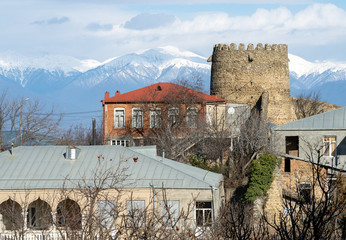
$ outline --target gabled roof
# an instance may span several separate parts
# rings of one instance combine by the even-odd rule
[[[157,83],[152,85],[129,92],[121,94],[117,92],[114,97],[108,97],[106,92],[105,98],[100,102],[107,103],[135,103],[139,102],[143,103],[164,102],[184,102],[188,101],[198,103],[226,102],[226,100],[213,95],[206,94],[183,86],[172,83]]]
[[[183,164],[175,164],[173,160],[165,159],[162,161],[152,155],[153,151],[148,150],[149,156],[144,155],[146,151],[145,149],[134,151],[135,148],[129,148],[118,146],[77,146],[79,153],[75,160],[66,158],[66,152],[67,146],[23,146],[14,148],[12,154],[8,151],[0,152],[0,190],[9,189],[57,189],[62,188],[63,184],[68,187],[73,188],[75,182],[83,179],[89,181],[92,187],[93,173],[101,163],[104,168],[115,167],[121,164],[121,168],[125,170],[124,174],[128,176],[121,184],[120,188],[148,188],[152,185],[156,187],[174,188],[181,189],[209,189],[212,187],[218,187],[223,178],[221,174],[214,173]],[[71,180],[66,181],[67,178]]]
[[[345,107],[323,113],[302,119],[294,121],[289,123],[274,127],[273,130],[346,130],[346,107]]]

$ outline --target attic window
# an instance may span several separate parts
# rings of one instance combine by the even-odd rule
[[[157,90],[160,91],[162,90],[161,86],[157,86]]]

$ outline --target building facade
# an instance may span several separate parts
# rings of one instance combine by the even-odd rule
[[[134,146],[135,145],[146,145],[145,139],[150,139],[150,135],[156,132],[164,130],[172,132],[178,137],[183,137],[187,134],[205,126],[206,123],[210,123],[219,118],[225,113],[226,107],[226,101],[214,95],[210,95],[172,83],[158,83],[123,94],[117,92],[111,98],[108,92],[105,93],[105,98],[101,101],[103,108],[104,143],[110,145]]]
[[[56,146],[27,147],[23,146],[0,153],[0,160],[2,164],[0,171],[0,239],[6,239],[14,237],[29,239],[40,239],[44,236],[50,239],[80,239],[89,234],[93,234],[100,239],[103,233],[108,236],[117,234],[126,237],[130,229],[142,229],[158,221],[157,227],[167,223],[167,230],[178,225],[181,232],[189,228],[193,232],[200,227],[209,225],[215,220],[223,200],[223,178],[221,174],[217,174],[200,169],[164,158],[156,156],[156,150],[155,146],[125,148],[120,146],[80,146],[76,147]]]
[[[267,212],[272,214],[287,213],[288,209],[284,209],[284,202],[287,203],[287,199],[298,202],[301,201],[308,203],[312,201],[321,201],[333,192],[328,192],[326,196],[326,191],[336,188],[335,183],[338,181],[344,182],[346,174],[346,107],[334,110],[274,127],[272,130],[273,144],[274,150],[278,156],[282,158],[281,167],[276,170],[274,176],[274,181],[268,193],[268,199],[266,205]]]

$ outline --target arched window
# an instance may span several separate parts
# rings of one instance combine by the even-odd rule
[[[78,204],[74,201],[70,199],[67,199],[60,202],[57,207],[57,226],[65,228],[66,227],[75,230],[81,229],[82,217],[81,210]]]
[[[20,205],[16,202],[10,199],[7,200],[0,204],[0,213],[2,216],[3,223],[5,226],[6,230],[19,230],[22,225],[23,227],[23,222],[22,209]]]
[[[41,230],[48,229],[51,225],[52,223],[51,208],[48,203],[40,199],[37,200],[29,204],[27,218],[27,227],[33,229],[37,229]]]

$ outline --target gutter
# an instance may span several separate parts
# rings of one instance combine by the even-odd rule
[[[155,196],[156,194],[154,186],[151,182],[150,184],[151,189],[152,187],[153,195],[153,215],[152,220],[153,224],[152,222],[153,226],[155,223]]]
[[[215,222],[215,192],[213,191],[217,190],[211,185],[210,186],[212,194],[212,218],[214,224]]]

